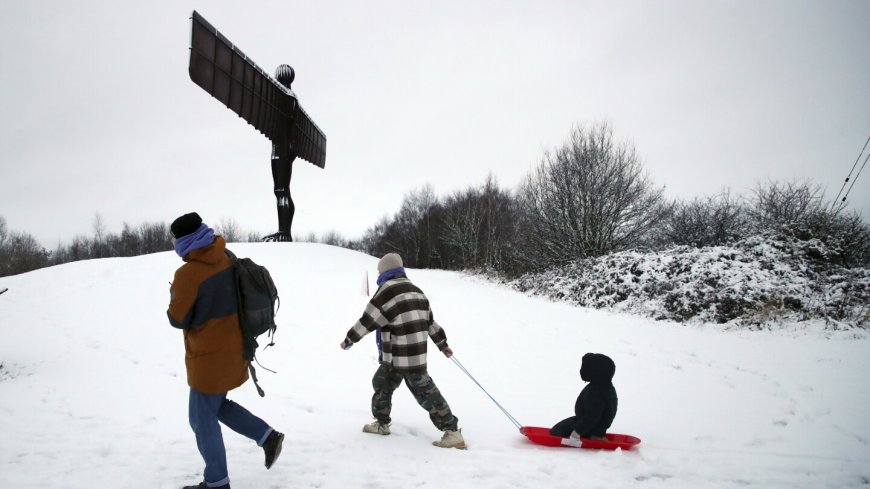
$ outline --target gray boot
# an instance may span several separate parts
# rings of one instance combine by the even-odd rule
[[[362,431],[366,433],[385,435],[390,435],[390,424],[382,424],[377,420],[364,426]]]
[[[440,441],[435,441],[431,443],[435,446],[445,448],[449,448],[466,449],[467,447],[461,433],[461,429],[457,429],[456,431],[451,431],[449,430],[445,431]]]

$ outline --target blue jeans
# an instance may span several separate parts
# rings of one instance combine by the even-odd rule
[[[226,398],[227,393],[208,395],[191,389],[189,400],[189,421],[196,438],[198,448],[205,462],[204,480],[208,487],[217,487],[229,483],[225,448],[219,422],[236,432],[256,442],[261,447],[273,430],[269,425],[238,404]]]

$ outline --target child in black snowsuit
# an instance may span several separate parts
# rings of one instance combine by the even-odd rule
[[[615,365],[612,359],[603,354],[591,353],[586,353],[582,358],[580,373],[581,379],[589,383],[581,391],[575,403],[575,415],[561,421],[550,429],[550,434],[558,437],[605,439],[606,430],[610,427],[617,411],[618,398],[612,380],[615,373]]]

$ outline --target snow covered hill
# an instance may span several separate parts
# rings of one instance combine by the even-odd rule
[[[567,266],[523,276],[508,283],[517,290],[589,307],[604,308],[619,312],[629,312],[658,319],[695,323],[710,322],[749,329],[792,327],[797,323],[823,324],[831,329],[870,329],[870,269],[844,266],[840,255],[820,241],[773,235],[755,235],[729,245],[699,248],[680,246],[657,252],[626,251],[578,261]]]
[[[529,444],[478,387],[449,360],[436,353],[430,358],[430,372],[458,417],[470,450],[443,450],[429,444],[440,436],[404,386],[395,396],[393,435],[385,437],[362,434],[361,425],[369,421],[370,379],[376,367],[376,350],[372,336],[347,352],[337,346],[368,300],[361,292],[366,275],[374,282],[376,259],[349,250],[314,244],[259,243],[230,246],[239,256],[249,256],[270,268],[282,298],[277,345],[261,353],[261,362],[279,374],[259,370],[266,397],[259,398],[250,382],[230,395],[288,435],[282,457],[271,471],[264,470],[260,448],[225,429],[232,488],[660,488],[771,488],[866,487],[870,482],[870,381],[870,343],[865,333],[792,327],[773,331],[737,332],[706,324],[687,326],[617,313],[591,310],[529,296],[475,277],[449,272],[410,269],[409,276],[425,291],[458,359],[503,406],[523,424],[548,426],[570,414],[582,384],[577,373],[583,352],[603,352],[615,359],[620,408],[611,431],[632,434],[644,440],[636,450],[609,452],[547,448]],[[0,279],[0,330],[0,487],[63,489],[106,487],[173,489],[199,480],[202,464],[187,422],[187,394],[181,333],[167,324],[168,283],[180,261],[172,252],[146,256],[78,262]]]

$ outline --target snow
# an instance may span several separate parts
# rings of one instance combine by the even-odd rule
[[[583,306],[609,309],[616,312],[629,312],[654,318],[695,323],[713,322],[737,328],[779,328],[802,327],[809,322],[824,323],[828,328],[866,330],[870,325],[870,269],[836,263],[837,253],[817,240],[806,241],[781,236],[757,235],[743,239],[732,245],[699,248],[680,246],[658,251],[624,251],[578,261],[567,265],[510,280],[506,283],[517,290]]]
[[[229,395],[287,435],[284,451],[271,471],[264,468],[261,448],[225,428],[232,488],[555,488],[720,488],[755,487],[774,488],[867,487],[870,482],[870,397],[868,336],[859,330],[835,331],[799,324],[763,331],[741,331],[710,324],[681,325],[621,312],[588,309],[527,295],[477,277],[444,271],[409,270],[409,276],[427,293],[457,358],[496,400],[523,424],[549,426],[569,415],[582,384],[578,372],[583,352],[605,352],[615,360],[620,409],[610,432],[633,434],[643,440],[635,450],[614,452],[542,447],[530,444],[488,398],[454,363],[435,352],[430,357],[430,372],[460,420],[469,451],[437,449],[429,443],[441,436],[404,386],[394,397],[392,436],[363,435],[360,427],[369,420],[370,379],[377,365],[373,336],[345,352],[338,345],[369,299],[361,291],[366,272],[373,280],[376,259],[353,251],[318,244],[256,243],[230,246],[240,256],[248,256],[270,268],[282,298],[276,346],[260,353],[261,362],[279,373],[257,370],[267,397],[259,399],[250,381]],[[181,333],[167,324],[168,282],[181,261],[172,253],[77,262],[0,279],[0,331],[0,488],[175,488],[200,481],[202,463],[187,421],[187,394]]]

